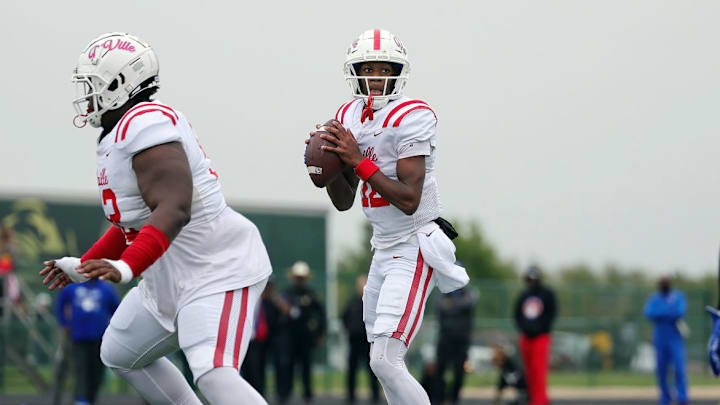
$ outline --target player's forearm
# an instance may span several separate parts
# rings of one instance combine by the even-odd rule
[[[372,186],[373,190],[377,191],[384,199],[407,215],[411,215],[415,213],[419,205],[422,192],[422,183],[418,184],[407,184],[401,181],[392,179],[386,176],[382,172],[378,171],[368,179],[368,183]]]
[[[191,219],[190,212],[190,207],[184,204],[168,202],[168,203],[161,204],[153,210],[147,222],[147,224],[155,227],[166,235],[171,242],[179,233],[182,229]]]
[[[358,182],[357,177],[351,171],[350,173],[354,178],[348,179],[349,175],[344,172],[332,182],[326,186],[327,192],[334,206],[340,211],[344,211],[349,209],[352,207],[355,197]]]

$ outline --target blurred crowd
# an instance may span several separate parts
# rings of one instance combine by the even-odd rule
[[[294,394],[310,404],[315,396],[314,387],[318,381],[313,379],[313,364],[322,361],[313,355],[326,341],[326,321],[325,306],[311,285],[312,271],[306,262],[298,261],[287,270],[287,287],[279,291],[276,279],[268,283],[255,313],[255,329],[240,373],[263,395],[279,404],[286,404]],[[544,282],[538,266],[530,266],[522,276],[526,287],[516,296],[512,311],[518,334],[517,341],[499,341],[494,344],[491,362],[497,374],[493,404],[536,405],[548,404],[547,384],[553,325],[557,312],[555,293]],[[66,287],[57,296],[54,313],[63,331],[58,347],[63,355],[56,359],[54,382],[54,404],[61,404],[64,387],[69,380],[74,381],[74,404],[82,405],[96,404],[105,369],[99,359],[100,340],[120,299],[112,285],[98,280]],[[479,295],[471,286],[446,294],[435,293],[434,301],[438,330],[434,355],[424,361],[421,382],[433,404],[456,404],[460,402],[466,375],[472,371],[468,358],[472,340],[474,311]],[[654,327],[653,343],[655,348],[660,403],[667,404],[674,400],[681,404],[688,402],[684,341],[689,331],[683,319],[688,305],[682,292],[672,288],[670,277],[661,277],[658,290],[647,299],[644,312]],[[344,395],[348,404],[359,402],[358,385],[362,374],[366,374],[368,403],[380,403],[383,395],[379,383],[369,366],[370,349],[363,320],[363,289],[367,280],[364,275],[355,279],[354,292],[342,302],[341,321],[347,348]],[[7,311],[8,306],[21,308],[21,293],[13,270],[17,267],[17,246],[11,229],[0,225],[0,297],[5,304],[0,309]],[[597,333],[592,335],[591,346],[602,348],[613,343]],[[666,380],[673,370],[673,384]],[[180,353],[176,361],[184,362]],[[185,367],[189,381],[191,372]]]

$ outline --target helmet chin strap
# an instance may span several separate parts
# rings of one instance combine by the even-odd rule
[[[78,128],[84,128],[87,124],[87,115],[89,114],[77,114],[73,119],[73,125],[77,127]],[[81,121],[82,125],[78,124],[78,118],[80,118],[80,123]]]
[[[373,95],[370,91],[366,107],[362,112],[361,119],[361,123],[365,123],[364,122],[366,118],[372,121],[374,118],[374,112],[372,108],[373,100]]]

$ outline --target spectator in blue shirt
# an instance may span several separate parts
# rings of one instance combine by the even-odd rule
[[[668,366],[672,364],[675,376],[675,386],[677,394],[677,404],[688,404],[687,387],[686,360],[684,346],[683,327],[684,323],[682,319],[686,312],[687,306],[686,298],[682,292],[671,288],[671,282],[669,277],[662,277],[659,282],[659,291],[650,296],[645,304],[644,313],[654,324],[653,341],[656,353],[656,372],[660,393],[660,404],[665,405],[670,404],[672,400],[671,390],[667,383]]]
[[[92,279],[84,283],[78,284],[70,284],[61,290],[56,303],[56,314],[59,322],[72,341],[72,355],[74,363],[75,381],[75,405],[89,405],[95,402],[102,380],[104,367],[100,359],[100,348],[102,337],[109,323],[111,317],[119,303],[119,298],[113,287],[107,282]]]

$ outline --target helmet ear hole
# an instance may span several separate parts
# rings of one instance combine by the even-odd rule
[[[118,85],[118,80],[116,79],[112,81],[108,87],[109,92],[110,91],[114,91],[117,89]]]

